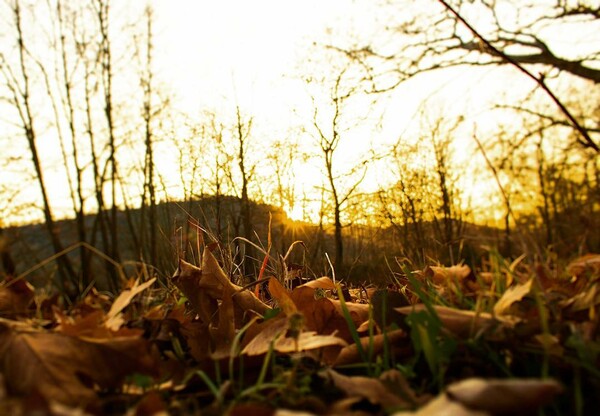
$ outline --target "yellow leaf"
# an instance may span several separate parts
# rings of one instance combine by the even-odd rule
[[[132,288],[124,290],[121,293],[114,301],[109,311],[106,316],[105,326],[114,331],[118,330],[124,322],[121,313],[130,303],[134,297],[152,285],[157,279],[153,278],[140,285],[139,284],[139,279],[136,280]]]
[[[511,306],[516,302],[520,301],[531,292],[533,277],[525,283],[521,284],[517,284],[507,289],[500,299],[496,303],[494,307],[494,315],[500,315],[507,314]]]
[[[298,310],[292,299],[287,291],[276,278],[272,277],[269,280],[269,291],[272,297],[277,300],[278,303],[283,312],[286,316],[290,316],[298,312]]]

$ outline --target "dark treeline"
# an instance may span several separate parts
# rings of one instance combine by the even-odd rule
[[[253,255],[248,255],[249,242],[238,237],[242,235],[244,203],[239,198],[224,196],[217,198],[213,196],[195,200],[157,204],[156,219],[157,244],[156,257],[148,257],[149,243],[145,247],[140,245],[139,230],[148,226],[146,215],[139,209],[119,211],[117,216],[121,265],[126,276],[135,276],[144,273],[162,278],[175,271],[180,257],[192,263],[199,263],[198,243],[217,243],[220,259],[231,276],[240,282],[249,283],[257,277],[268,246],[270,225],[271,242],[270,259],[267,273],[282,275],[281,258],[292,248],[286,263],[290,276],[308,278],[332,274],[327,255],[336,251],[335,227],[290,220],[283,211],[271,205],[250,202]],[[514,258],[526,251],[533,260],[549,259],[550,252],[568,258],[578,252],[600,250],[600,237],[591,231],[600,225],[597,215],[586,216],[582,208],[571,207],[553,217],[556,227],[551,230],[561,241],[552,247],[546,246],[547,226],[531,217],[523,217],[519,229],[507,243],[505,231],[500,228],[481,226],[457,220],[450,222],[456,239],[444,243],[445,227],[439,220],[410,222],[382,227],[354,224],[343,229],[343,242],[349,261],[335,271],[337,278],[347,282],[384,284],[391,281],[391,275],[405,267],[415,271],[427,265],[465,263],[481,268],[491,249],[508,258]],[[56,285],[54,278],[60,265],[55,261],[45,262],[54,255],[52,245],[41,223],[4,229],[3,241],[10,245],[10,256],[3,258],[4,271],[14,275],[42,266],[27,276],[39,287]],[[76,249],[78,241],[76,220],[56,221],[60,239],[66,247],[72,248],[66,256],[76,270],[86,270],[88,274],[77,282],[76,292],[83,292],[92,284],[101,289],[109,290],[118,282],[110,282],[102,252],[87,248],[89,265],[82,265]],[[96,215],[85,216],[86,232],[99,240],[103,237],[94,224],[99,220]],[[109,264],[116,270],[117,264]]]

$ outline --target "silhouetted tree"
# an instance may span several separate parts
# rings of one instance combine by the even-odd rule
[[[555,52],[567,48],[554,48],[552,35],[558,31],[567,31],[566,26],[573,22],[582,27],[593,28],[600,18],[599,9],[586,3],[564,1],[539,3],[534,1],[514,2],[509,0],[495,1],[435,0],[421,2],[417,5],[400,0],[391,2],[385,7],[409,11],[405,13],[387,13],[388,24],[379,26],[385,27],[386,35],[379,38],[363,40],[365,46],[355,47],[335,46],[344,54],[368,70],[365,79],[372,91],[389,91],[405,81],[426,72],[463,65],[477,66],[490,65],[508,65],[515,68],[536,84],[550,99],[561,114],[560,120],[578,133],[573,137],[583,146],[600,153],[597,135],[589,126],[585,118],[578,117],[550,87],[550,78],[557,74],[564,74],[588,81],[588,85],[597,86],[600,81],[599,59],[598,48],[587,50],[577,48],[577,41],[573,39],[573,54]],[[377,39],[386,39],[381,44]]]
[[[54,252],[58,255],[57,259],[61,280],[57,283],[62,286],[63,293],[73,295],[77,280],[76,273],[70,260],[64,253],[65,248],[61,240],[55,221],[45,180],[38,143],[39,139],[36,126],[36,117],[33,103],[35,91],[32,78],[34,74],[32,59],[28,51],[28,41],[25,37],[25,31],[23,11],[19,0],[15,0],[10,6],[12,14],[12,21],[16,44],[16,59],[10,63],[5,56],[0,56],[0,68],[10,94],[10,102],[16,111],[22,132],[27,142],[41,196],[46,229],[47,229]]]

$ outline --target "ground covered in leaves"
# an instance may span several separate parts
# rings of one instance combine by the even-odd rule
[[[209,248],[205,248],[200,267],[181,261],[178,270],[167,282],[139,278],[124,282],[124,289],[114,297],[93,290],[72,304],[33,287],[20,278],[6,278],[0,289],[0,414],[80,415],[85,414],[176,415],[199,414],[263,415],[324,414],[463,415],[550,414],[593,414],[600,387],[598,313],[600,302],[600,255],[589,255],[575,259],[566,267],[526,263],[522,257],[511,263],[492,255],[486,268],[475,272],[465,265],[431,266],[419,272],[406,270],[391,277],[387,287],[347,287],[327,277],[308,280],[294,287],[289,276],[259,276],[255,284],[242,287],[233,283]]]

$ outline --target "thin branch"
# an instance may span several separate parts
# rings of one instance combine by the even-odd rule
[[[482,35],[468,22],[445,0],[437,0],[461,22],[465,25],[472,34],[481,41],[490,52],[506,62],[512,65],[539,85],[548,95],[570,122],[572,127],[579,132],[582,137],[581,144],[594,150],[595,152],[600,153],[600,147],[593,141],[588,132],[575,118],[559,99],[551,90],[544,81],[544,76],[536,76],[513,58],[497,48]]]

